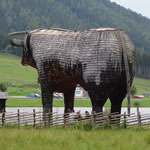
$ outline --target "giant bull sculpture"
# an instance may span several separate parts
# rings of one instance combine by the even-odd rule
[[[111,103],[111,112],[121,112],[121,104],[127,93],[127,89],[131,86],[135,72],[135,48],[133,44],[127,36],[123,31],[119,29],[107,28],[100,28],[98,29],[93,29],[82,31],[75,31],[59,29],[39,29],[31,31],[11,33],[10,35],[21,34],[25,34],[24,40],[19,40],[15,39],[11,40],[11,44],[15,46],[23,47],[22,64],[26,65],[30,65],[37,68],[40,81],[42,97],[42,101],[43,107],[44,112],[48,112],[49,108],[52,112],[53,91],[59,90],[61,92],[65,93],[66,101],[66,113],[67,109],[73,107],[74,89],[75,91],[76,84],[80,84],[85,90],[87,90],[91,100],[92,106],[92,110],[96,112],[102,112],[103,106],[108,98],[110,99]]]

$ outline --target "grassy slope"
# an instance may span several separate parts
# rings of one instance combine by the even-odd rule
[[[0,128],[0,145],[2,145],[3,149],[7,150],[11,149],[12,150],[36,150],[71,150],[87,150],[85,149],[92,150],[149,150],[150,146],[150,134],[149,130],[139,129],[125,129],[127,130],[121,129],[111,129],[113,130],[105,129],[94,129],[90,131],[87,131],[81,128],[82,129],[70,128],[62,128],[64,127],[56,128],[53,127],[49,128],[24,128],[24,127],[19,129],[15,128],[8,128],[2,127],[4,128]]]
[[[31,67],[26,67],[28,66],[24,67],[20,62],[21,62],[21,57],[13,56],[15,55],[4,54],[0,54],[0,80],[8,81],[13,82],[19,84],[23,84],[18,82],[20,82],[31,83],[29,82],[36,83],[37,79],[37,74],[36,70]]]
[[[146,79],[139,78],[135,78],[133,83],[137,88],[138,91],[137,91],[139,94],[144,93],[150,93],[150,80]]]
[[[37,81],[37,71],[31,67],[23,66],[22,66],[20,62],[21,62],[21,58],[16,56],[5,54],[0,54],[0,82],[8,82],[9,84],[8,91],[10,96],[11,95],[25,95],[30,92],[37,92],[38,88]]]
[[[36,94],[39,90],[39,86],[37,83],[37,71],[31,67],[23,66],[20,64],[21,60],[21,58],[16,56],[5,54],[0,54],[0,82],[4,81],[9,82],[10,86],[8,87],[8,91],[9,95],[25,95],[29,93],[33,93],[36,92]],[[39,99],[12,99],[7,101],[7,106],[25,106],[23,105],[30,106],[41,106],[41,100]],[[135,86],[137,86],[138,92],[138,94],[145,93],[150,93],[150,80],[135,78],[134,81]],[[76,100],[75,102],[75,106],[91,106],[91,104],[90,100]],[[141,100],[140,99],[141,106],[150,106],[150,98],[145,98]],[[62,100],[54,100],[54,106],[62,106],[64,105]],[[126,99],[123,103],[123,106],[126,106]],[[106,106],[109,106],[110,105],[109,100],[106,104]],[[138,100],[134,99],[131,102],[131,104]]]

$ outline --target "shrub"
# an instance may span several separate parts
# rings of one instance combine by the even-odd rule
[[[140,106],[140,102],[139,101],[135,101],[134,104],[135,107],[139,107]]]
[[[133,86],[132,84],[131,91],[130,90],[132,97],[137,93],[137,89],[134,84]]]
[[[7,85],[6,87],[5,83],[0,83],[0,90],[1,92],[5,92],[7,89]]]

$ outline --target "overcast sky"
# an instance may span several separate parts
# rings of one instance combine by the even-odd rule
[[[126,7],[124,8],[129,8],[134,11],[138,13],[142,14],[142,15],[147,17],[150,18],[150,0],[110,0],[110,1],[118,3],[120,5]]]

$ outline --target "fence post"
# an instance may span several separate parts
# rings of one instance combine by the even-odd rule
[[[140,113],[139,108],[139,106],[137,106],[137,114],[139,114]]]
[[[52,124],[51,123],[51,112],[49,108],[48,115],[48,125]]]
[[[17,111],[17,115],[18,127],[20,126],[20,113],[19,108]]]
[[[3,111],[2,114],[2,127],[4,125],[5,121],[5,111]]]
[[[40,128],[42,124],[42,119],[43,117],[41,117],[42,116],[44,115],[42,114],[44,113],[40,111],[40,124]]]
[[[77,111],[78,118],[78,122],[80,122],[82,118],[81,115],[80,110],[78,113]]]
[[[141,125],[141,116],[140,112],[137,114],[138,118],[138,123],[140,127]]]
[[[110,112],[108,115],[108,125],[110,126],[112,124],[111,115],[113,116]]]
[[[35,127],[36,123],[36,117],[35,119],[36,116],[35,109],[33,109],[33,124],[34,122],[33,126]]]
[[[64,117],[63,115],[64,121],[64,126],[67,127],[69,126],[69,113],[65,113],[64,111]]]
[[[91,119],[93,127],[95,126],[95,113],[96,115],[95,111],[92,111],[91,114]]]
[[[124,128],[127,128],[126,116],[126,112],[124,112],[124,123],[123,121],[124,125]]]
[[[44,126],[46,126],[46,120],[47,120],[46,116],[46,112],[44,110],[43,112],[43,116],[44,122]]]
[[[90,115],[88,111],[85,111],[85,114],[86,118],[84,119],[89,119],[90,117]]]

